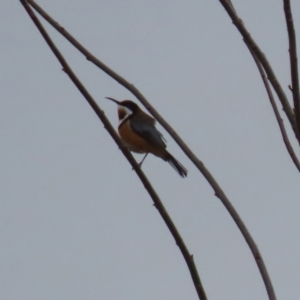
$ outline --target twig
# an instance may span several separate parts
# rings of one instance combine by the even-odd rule
[[[34,13],[25,0],[20,0],[25,9],[56,57],[61,64],[64,70],[85,98],[92,108],[104,125],[104,126],[121,150],[124,155],[130,163],[145,187],[152,199],[156,207],[166,224],[174,238],[187,264],[198,295],[199,299],[203,300],[207,300],[207,298],[201,282],[192,256],[189,252],[182,238],[160,199],[156,192],[126,146],[123,144],[118,135],[103,112],[69,66],[64,58],[55,45]]]
[[[240,19],[232,5],[228,0],[219,0],[225,9],[232,20],[233,23],[237,28],[243,37],[249,47],[255,54],[257,58],[261,63],[267,75],[268,79],[272,85],[280,101],[294,132],[297,139],[300,144],[300,137],[298,127],[296,122],[294,113],[286,96],[270,64],[265,55],[261,50],[252,37],[244,25],[243,21]]]
[[[238,227],[241,233],[245,239],[252,253],[267,289],[268,294],[274,294],[273,288],[270,290],[271,283],[264,261],[256,244],[246,226],[224,192],[215,179],[203,163],[197,157],[176,132],[152,106],[137,88],[107,66],[93,55],[85,48],[68,32],[55,21],[32,0],[28,0],[29,4],[59,32],[85,56],[88,60],[92,62],[132,93],[136,97],[164,128],[168,132],[183,151],[189,158],[203,175],[212,187],[216,195],[221,201]],[[272,300],[276,300],[275,296],[269,298]]]
[[[272,107],[277,121],[281,132],[284,143],[291,158],[299,172],[300,172],[300,163],[297,157],[289,140],[287,133],[285,129],[284,123],[281,117],[274,98],[266,76],[264,70],[261,65],[261,64],[253,52],[254,51],[250,51],[257,66],[263,81],[265,87]]]
[[[295,112],[296,120],[298,126],[298,130],[300,133],[300,103],[299,82],[298,69],[297,48],[296,37],[295,32],[292,13],[291,9],[290,0],[283,0],[284,4],[284,9],[287,28],[289,40],[290,66],[292,86],[293,98]]]

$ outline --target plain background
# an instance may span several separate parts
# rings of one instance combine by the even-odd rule
[[[19,1],[3,1],[0,6],[0,99],[1,103],[0,116],[0,298],[5,300],[76,299],[198,299],[187,268],[174,241],[134,172],[85,100],[72,84],[32,23]],[[218,1],[146,1],[142,0],[110,1],[46,1],[37,2],[101,60],[134,84],[172,125],[213,174],[247,225],[262,253],[279,299],[297,299],[300,292],[300,201],[299,175],[285,149],[278,127],[257,69],[239,34]],[[265,288],[253,258],[243,238],[227,212],[203,177],[162,128],[158,125],[167,140],[169,151],[190,171],[186,179],[181,179],[168,164],[150,155],[144,163],[143,169],[157,190],[193,255],[209,299],[267,299]],[[291,94],[287,88],[290,83],[287,35],[281,1],[267,0],[235,1],[237,11],[269,59],[289,98]],[[66,58],[113,124],[117,127],[116,106],[103,97],[136,100],[130,93],[89,62],[54,30],[43,22]],[[292,1],[298,40],[300,29],[300,1]]]

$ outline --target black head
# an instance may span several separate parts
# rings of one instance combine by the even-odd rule
[[[122,121],[133,115],[140,110],[140,109],[137,104],[129,100],[119,101],[109,97],[107,97],[105,98],[114,102],[118,105],[118,112],[119,120]]]
[[[133,101],[127,100],[123,100],[125,101],[122,101],[117,105],[125,107],[134,113],[139,110],[139,108],[137,104],[136,105]]]
[[[110,100],[116,103],[118,106],[127,108],[128,109],[133,113],[138,112],[136,111],[140,110],[139,106],[132,101],[129,100],[119,101],[109,97],[106,97],[106,99]]]

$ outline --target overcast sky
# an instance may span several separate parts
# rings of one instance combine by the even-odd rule
[[[29,18],[19,1],[2,1],[0,8],[0,99],[1,103],[0,118],[0,298],[7,300],[57,300],[102,299],[135,300],[198,299],[187,267],[175,242],[136,175],[83,97],[71,82]],[[94,54],[137,87],[173,127],[210,170],[226,193],[248,227],[262,253],[279,300],[298,300],[300,292],[300,176],[286,151],[258,71],[240,36],[219,1],[153,1],[39,0],[40,5]],[[149,155],[143,165],[143,170],[152,182],[192,253],[209,299],[234,300],[267,299],[267,295],[255,262],[242,236],[227,212],[206,181],[166,132],[158,125],[168,142],[168,149],[189,171],[187,179],[182,179],[165,161]],[[287,36],[281,1],[267,0],[233,1],[239,14],[269,59],[289,98],[291,94],[287,88],[290,83]],[[114,125],[118,124],[115,104],[104,99],[105,96],[137,101],[130,93],[88,61],[53,29],[43,22],[70,64]],[[293,4],[297,35],[300,41],[300,2],[295,0]],[[134,155],[139,161],[142,156]]]

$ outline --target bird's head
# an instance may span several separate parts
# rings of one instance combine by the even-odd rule
[[[132,101],[129,100],[119,101],[109,97],[107,97],[105,98],[114,102],[118,105],[118,114],[119,120],[120,122],[124,120],[124,119],[140,110],[140,109],[137,104],[136,104]]]

